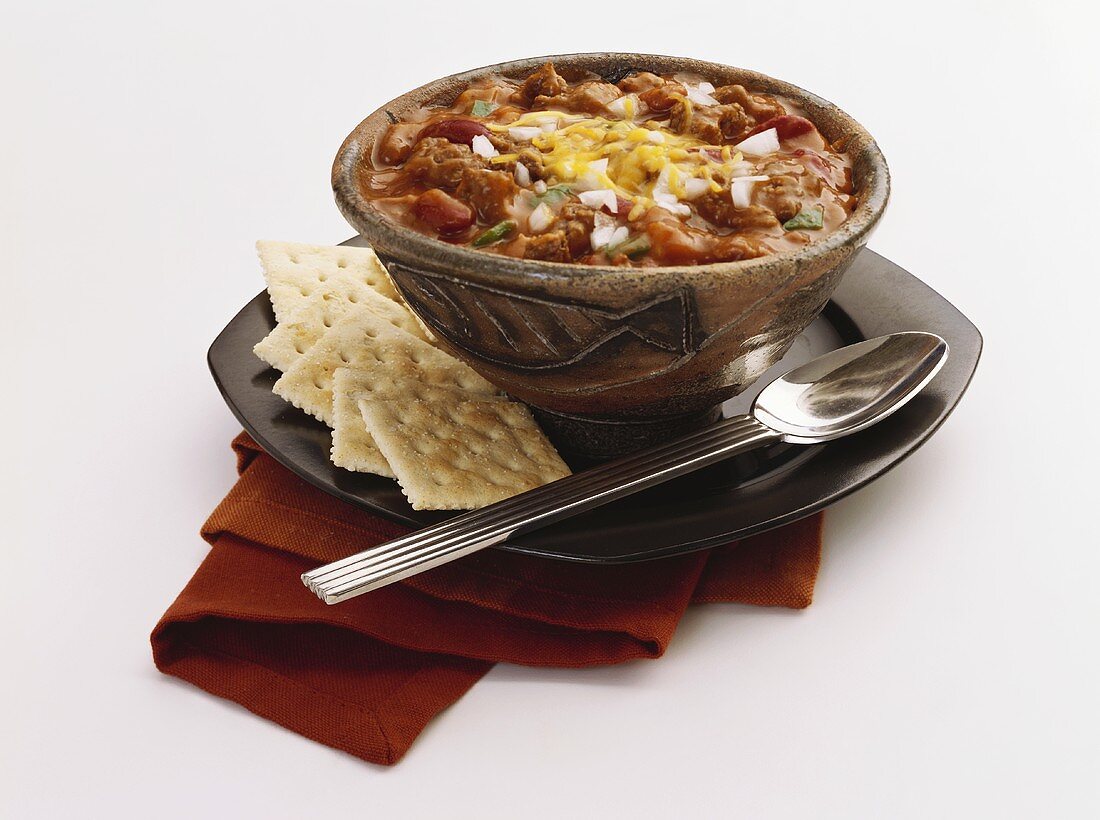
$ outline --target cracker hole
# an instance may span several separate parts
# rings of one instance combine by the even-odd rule
[[[322,322],[323,326],[326,328],[331,328],[332,324],[331,320],[327,317],[325,317]]]
[[[339,358],[341,359],[342,363],[346,364],[350,363],[350,359],[344,351],[339,351]]]
[[[337,262],[337,267],[343,269],[347,267],[347,262],[346,260],[341,258]]]
[[[319,390],[325,390],[324,386],[318,379],[314,379],[313,382],[314,387]]]
[[[300,288],[300,292],[302,296],[308,296],[310,295],[310,291],[306,288],[302,287],[304,288]]]
[[[321,273],[318,276],[318,280],[321,282],[326,282],[328,277],[327,274]]]
[[[295,254],[290,254],[289,259],[292,264],[298,264],[299,262],[299,257]]]
[[[353,304],[357,304],[359,300],[358,299],[354,294],[348,296],[348,301]]]
[[[295,351],[299,354],[304,354],[306,351],[300,343],[295,343],[294,347]]]

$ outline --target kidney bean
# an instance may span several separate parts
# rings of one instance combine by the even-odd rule
[[[772,118],[758,125],[749,132],[750,136],[772,128],[776,129],[777,137],[781,140],[798,136],[813,131],[815,127],[811,121],[803,117],[791,115],[781,115]]]
[[[490,136],[491,132],[486,126],[473,120],[456,118],[440,120],[432,123],[423,128],[418,135],[418,139],[423,139],[427,137],[437,137],[445,139],[452,143],[463,144],[470,146],[474,137],[478,135]]]
[[[452,234],[467,229],[474,221],[474,212],[469,206],[439,189],[430,189],[419,196],[411,208],[415,216],[441,234]]]

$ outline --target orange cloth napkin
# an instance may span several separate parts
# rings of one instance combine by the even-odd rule
[[[459,698],[498,661],[537,666],[579,667],[661,656],[689,602],[725,602],[803,608],[810,604],[820,556],[821,514],[721,548],[652,562],[604,566],[551,561],[491,549],[335,606],[324,605],[299,582],[301,572],[400,535],[407,529],[334,499],[291,474],[242,433],[235,441],[240,479],[204,525],[202,533],[212,551],[151,634],[156,667],[312,739],[376,763],[395,764],[434,716]]]

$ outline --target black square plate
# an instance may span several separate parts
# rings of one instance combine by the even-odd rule
[[[820,354],[857,341],[897,331],[922,330],[939,334],[951,347],[947,363],[921,394],[899,411],[873,428],[835,442],[807,447],[781,444],[719,464],[507,542],[499,548],[557,559],[609,563],[652,559],[715,546],[788,523],[821,509],[870,482],[901,461],[931,436],[959,402],[977,366],[983,339],[972,323],[944,298],[903,269],[866,248],[859,253],[827,307],[776,366],[745,393],[725,403],[726,416],[746,412],[754,396],[771,378]],[[252,347],[274,327],[274,317],[265,291],[248,303],[212,343],[207,362],[225,401],[249,434],[275,459],[313,485],[353,505],[418,529],[455,514],[413,511],[394,480],[342,470],[329,462],[330,434],[327,427],[288,404],[270,391],[279,374],[252,354]]]

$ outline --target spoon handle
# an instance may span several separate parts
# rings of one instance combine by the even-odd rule
[[[380,545],[303,574],[302,581],[326,603],[334,604],[502,542],[514,535],[527,532],[718,462],[743,451],[782,440],[780,434],[748,415],[731,418],[666,444],[595,467]]]

